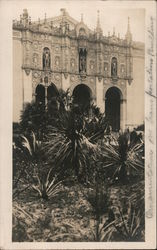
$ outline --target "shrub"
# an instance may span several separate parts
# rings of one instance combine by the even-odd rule
[[[125,134],[120,135],[118,139],[116,138],[112,139],[112,141],[108,144],[101,145],[101,151],[102,161],[104,161],[104,165],[103,167],[104,171],[108,172],[108,175],[113,179],[117,176],[123,184],[128,183],[128,182],[131,178],[132,177],[137,175],[143,178],[144,174],[144,163],[142,157],[144,149],[144,144],[141,142],[137,143],[133,145],[129,143],[127,134],[123,133]]]

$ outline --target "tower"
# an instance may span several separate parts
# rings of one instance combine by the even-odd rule
[[[130,19],[128,16],[128,22],[127,31],[125,37],[126,40],[129,45],[132,41],[132,35],[130,29]]]

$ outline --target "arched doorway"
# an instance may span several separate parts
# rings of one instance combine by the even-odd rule
[[[58,103],[57,98],[59,94],[57,87],[52,83],[48,86],[47,91],[47,98],[48,108],[49,110],[58,109]]]
[[[92,91],[91,90],[87,85],[83,84],[80,84],[76,86],[73,91],[73,103],[79,106],[80,110],[83,111],[89,111],[91,102],[92,95]]]
[[[120,118],[121,114],[120,113],[120,107],[121,93],[119,89],[115,87],[112,87],[108,89],[105,96],[105,112],[107,120],[109,124],[112,128],[112,130],[116,132],[119,131],[120,127]]]
[[[36,88],[36,102],[37,104],[41,104],[45,105],[45,88],[42,84],[38,84]]]

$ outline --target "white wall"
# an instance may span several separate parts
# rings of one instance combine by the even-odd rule
[[[13,43],[13,122],[18,122],[20,118],[21,111],[23,107],[23,88],[22,83],[23,85],[22,74],[22,47],[21,42],[19,38],[18,39],[14,38]]]
[[[31,70],[28,76],[25,71],[24,69],[23,71],[23,76],[24,92],[24,104],[29,103],[32,101],[32,93],[33,89],[32,82],[32,74]]]
[[[100,82],[98,79],[98,77],[96,77],[96,103],[98,107],[99,107],[101,112],[103,113],[105,108],[104,100],[103,93],[104,95],[103,86],[103,77]]]

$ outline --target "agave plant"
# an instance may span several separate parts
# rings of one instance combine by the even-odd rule
[[[115,213],[115,218],[113,222],[110,222],[106,225],[104,225],[104,231],[105,237],[109,237],[109,240],[115,239],[119,241],[130,241],[128,242],[135,241],[144,241],[144,229],[145,225],[144,220],[144,213],[141,213],[141,210],[136,210],[134,207],[130,202],[128,205],[127,211],[125,214],[119,206],[118,209],[118,213]]]
[[[41,179],[37,173],[35,176],[35,177],[37,180],[37,184],[32,184],[32,188],[36,191],[37,191],[40,197],[46,200],[48,200],[52,198],[57,194],[63,190],[63,188],[62,181],[58,181],[57,175],[53,177],[50,177],[52,170],[50,169],[46,177],[46,179],[45,181],[42,177]]]
[[[120,180],[124,183],[128,181],[128,177],[133,176],[138,174],[143,176],[144,172],[144,163],[142,157],[142,155],[144,151],[144,144],[140,142],[134,145],[130,144],[129,144],[127,135],[125,134],[121,134],[118,139],[116,137],[112,137],[112,142],[107,144],[104,144],[101,148],[102,156],[104,163],[103,169],[106,170],[114,177],[118,176]]]
[[[72,109],[71,111],[67,111],[61,114],[57,127],[49,127],[49,133],[47,137],[47,141],[45,145],[46,152],[48,159],[54,163],[58,167],[73,169],[72,170],[78,178],[81,174],[86,175],[87,170],[89,163],[89,153],[90,155],[90,159],[94,158],[96,154],[97,150],[97,146],[89,141],[87,137],[83,134],[84,122],[83,117],[79,115]]]
[[[55,172],[54,174],[54,169],[48,169],[48,167],[43,161],[43,149],[41,141],[36,140],[36,136],[32,131],[32,134],[31,139],[26,138],[28,137],[22,136],[22,144],[23,154],[28,157],[24,157],[26,161],[29,166],[29,170],[28,168],[21,168],[24,170],[22,171],[23,175],[24,181],[20,180],[20,182],[27,186],[25,187],[31,188],[36,191],[37,191],[40,197],[46,200],[47,200],[53,197],[59,192],[62,190],[62,181],[58,181],[58,176]]]

